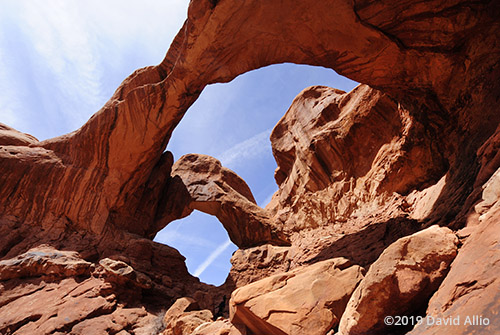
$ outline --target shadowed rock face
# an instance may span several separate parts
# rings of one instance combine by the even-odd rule
[[[0,283],[1,295],[10,297],[0,303],[0,331],[59,332],[87,333],[95,318],[109,325],[104,331],[132,333],[151,332],[156,314],[182,296],[204,297],[199,309],[227,310],[221,297],[229,294],[235,286],[318,261],[341,256],[368,267],[395,239],[435,223],[457,230],[464,243],[440,289],[431,299],[427,313],[455,313],[498,309],[498,299],[483,300],[498,276],[498,241],[490,239],[498,229],[498,178],[500,137],[498,105],[499,98],[500,6],[497,1],[310,1],[306,0],[262,1],[197,0],[190,3],[188,17],[161,64],[137,70],[122,83],[110,100],[80,130],[42,142],[2,124],[0,130],[0,257],[13,267],[27,250],[42,244],[55,248],[54,254],[75,250],[88,271],[73,273],[65,265],[46,287],[38,278],[8,275]],[[364,84],[347,93],[321,86],[304,89],[272,133],[273,150],[279,166],[275,176],[280,188],[267,209],[258,208],[244,182],[210,157],[188,156],[174,164],[172,154],[164,152],[173,129],[207,84],[228,81],[245,72],[282,61],[323,66]],[[247,275],[242,262],[249,253],[236,253],[237,272],[218,290],[201,284],[187,273],[182,256],[173,249],[150,241],[167,223],[189,214],[195,208],[216,215],[240,248],[268,243],[292,245],[268,262],[264,254]],[[86,285],[100,288],[87,295],[76,294],[66,299],[90,299],[84,314],[68,311],[68,317],[49,318],[63,306],[47,303],[47,314],[21,308],[31,293],[46,301],[55,287],[62,294]],[[470,265],[480,245],[483,264]],[[120,269],[134,275],[124,278],[115,276]],[[25,273],[9,266],[5,273]],[[484,331],[499,331],[497,322]],[[373,249],[365,244],[377,238]],[[441,331],[414,329],[414,333]],[[259,252],[273,249],[260,245]],[[28,267],[26,274],[39,276]],[[134,309],[121,313],[124,305]],[[367,250],[363,256],[352,250]],[[460,271],[467,266],[478,271]]]
[[[348,93],[325,87],[309,87],[297,96],[284,117],[278,122],[271,135],[272,149],[278,165],[275,176],[280,189],[275,196],[277,201],[274,208],[270,204],[269,209],[277,213],[277,219],[296,229],[316,227],[338,221],[346,221],[354,214],[361,217],[371,215],[381,208],[381,204],[387,204],[417,188],[421,189],[436,182],[446,172],[447,164],[434,139],[425,132],[425,127],[410,113],[384,94],[365,85],[361,85]]]

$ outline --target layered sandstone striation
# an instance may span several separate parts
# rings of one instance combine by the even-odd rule
[[[302,303],[320,308],[321,324],[318,334],[334,333],[338,320],[355,320],[363,332],[405,332],[410,329],[384,329],[378,318],[393,311],[390,303],[348,293],[385,282],[373,272],[404,263],[392,276],[418,280],[408,287],[393,286],[391,293],[404,309],[417,300],[420,314],[438,317],[478,314],[490,319],[490,324],[473,329],[466,325],[452,329],[454,334],[500,332],[498,295],[500,135],[498,104],[500,88],[500,7],[497,1],[314,1],[302,0],[266,1],[192,0],[187,19],[161,64],[137,70],[121,84],[113,96],[88,122],[75,132],[41,142],[2,124],[0,132],[0,334],[156,334],[167,331],[200,334],[249,334],[271,329],[275,334],[292,333],[308,325]],[[176,162],[166,148],[172,131],[207,84],[229,81],[245,72],[282,61],[323,66],[362,83],[350,93],[316,85],[301,92],[272,132],[271,143],[278,166],[275,177],[280,188],[266,209],[259,208],[244,181],[213,158],[189,154]],[[190,214],[195,208],[217,216],[240,249],[233,257],[233,267],[225,284],[217,289],[189,276],[182,256],[174,249],[151,241],[157,232],[170,222]],[[339,300],[313,295],[335,281],[327,278],[302,298],[294,293],[308,278],[293,283],[302,269],[314,269],[341,257],[353,265],[345,270],[366,268],[368,272],[356,290],[357,275]],[[180,297],[196,298],[198,307],[165,321],[164,312]],[[269,297],[280,300],[279,279],[291,278],[282,290],[288,306],[279,313],[273,312]],[[420,248],[420,231],[437,223],[442,238],[429,238]],[[415,334],[438,334],[448,331],[438,325],[420,326],[410,331]],[[416,266],[409,266],[400,245],[413,245]],[[228,298],[236,288],[231,305],[236,311],[236,325],[228,321]],[[355,334],[354,325],[340,321],[342,332]],[[377,311],[377,316],[365,323],[368,311]],[[450,246],[443,257],[441,246],[444,240]],[[346,313],[338,307],[351,298]]]

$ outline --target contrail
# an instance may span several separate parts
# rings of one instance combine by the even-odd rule
[[[227,241],[223,244],[216,248],[195,271],[193,275],[197,277],[199,277],[206,269],[209,266],[214,262],[216,258],[230,246],[231,242],[228,238]]]

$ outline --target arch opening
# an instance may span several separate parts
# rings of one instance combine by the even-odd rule
[[[190,215],[182,219],[171,222],[169,225],[156,234],[155,241],[161,243],[174,247],[186,258],[186,265],[190,274],[199,278],[202,282],[218,286],[223,284],[227,277],[231,266],[230,259],[233,253],[237,250],[237,246],[231,242],[227,233],[216,217],[196,210]]]
[[[195,153],[208,155],[220,160],[223,166],[232,170],[248,184],[258,205],[263,207],[267,205],[278,188],[273,176],[277,166],[273,155],[269,137],[273,128],[283,116],[296,96],[306,87],[320,85],[337,88],[347,92],[352,90],[358,83],[339,75],[334,70],[313,66],[286,63],[273,65],[245,73],[228,83],[207,86],[198,99],[190,108],[174,131],[167,147],[174,155],[175,162],[184,154]],[[221,223],[215,217],[195,211],[189,217],[170,223],[157,234],[155,241],[167,244],[179,250],[187,258],[186,262],[190,273],[206,283],[218,285],[223,283],[231,267],[229,259],[237,247],[229,241],[228,235]]]

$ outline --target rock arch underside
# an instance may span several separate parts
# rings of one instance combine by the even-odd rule
[[[0,126],[0,334],[266,334],[500,334],[500,168],[500,80],[500,3],[496,1],[447,1],[297,0],[267,1],[192,0],[186,20],[160,65],[135,70],[120,86],[110,100],[78,131],[41,142],[4,124]],[[174,162],[167,145],[172,131],[207,84],[229,81],[247,71],[282,62],[324,66],[363,84],[348,92],[320,86],[304,88],[271,133],[272,150],[278,164],[275,176],[279,189],[266,209],[258,207],[246,183],[214,158],[191,153]],[[231,272],[225,284],[217,288],[201,283],[187,272],[182,255],[174,249],[151,241],[158,230],[197,209],[218,217],[239,249],[233,256]],[[415,326],[387,326],[384,316],[423,317],[431,321]],[[441,325],[436,320],[458,319],[458,325]]]

